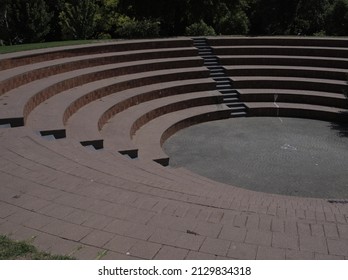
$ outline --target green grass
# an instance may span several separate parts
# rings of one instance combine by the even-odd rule
[[[30,50],[40,49],[47,48],[65,46],[69,46],[86,44],[90,43],[105,42],[105,40],[77,40],[73,41],[68,41],[48,42],[43,43],[27,44],[18,45],[6,46],[0,46],[0,54],[10,53],[15,52]]]
[[[14,241],[7,237],[0,234],[0,260],[71,260],[74,259],[68,256],[52,255],[48,253],[38,251],[35,247],[28,242],[18,241]]]

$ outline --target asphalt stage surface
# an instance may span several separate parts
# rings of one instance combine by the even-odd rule
[[[170,157],[170,166],[175,167],[184,167],[196,173],[217,181],[239,187],[262,192],[306,197],[339,199],[348,198],[348,131],[347,126],[341,126],[326,122],[306,119],[257,117],[222,120],[196,125],[180,131],[165,142],[164,149]]]

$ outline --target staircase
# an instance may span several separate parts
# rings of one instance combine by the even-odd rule
[[[212,49],[205,38],[193,38],[193,46],[198,49],[198,53],[204,60],[204,65],[209,69],[210,73],[210,77],[216,81],[216,88],[223,96],[223,104],[227,105],[231,110],[231,117],[244,117],[247,115],[247,111],[246,107],[239,99],[239,93],[232,85],[233,81],[226,75],[225,70],[220,64],[217,56],[214,55]]]

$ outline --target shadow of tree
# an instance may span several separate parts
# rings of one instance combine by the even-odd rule
[[[332,122],[330,125],[331,129],[332,129],[336,131],[340,137],[348,137],[348,111],[344,111],[346,112],[342,112],[342,116],[339,121],[340,122]]]

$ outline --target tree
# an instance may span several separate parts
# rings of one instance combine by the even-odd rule
[[[119,7],[119,0],[100,0],[97,2],[98,8],[96,16],[96,27],[99,39],[100,38],[106,38],[104,37],[115,38],[116,36],[116,32],[120,18]]]
[[[0,26],[1,24],[1,36],[3,40],[9,44],[41,42],[50,31],[50,23],[52,15],[48,10],[48,8],[44,0],[34,0],[30,1],[20,0],[5,0],[2,4]]]
[[[329,11],[326,20],[326,33],[330,35],[341,36],[347,36],[348,34],[348,0],[336,0]]]
[[[64,6],[65,2],[65,0],[45,0],[46,3],[49,11],[51,13],[52,17],[50,24],[50,31],[46,36],[46,41],[57,41],[62,40],[62,28],[60,24],[59,23],[59,16]]]
[[[290,33],[290,27],[293,21],[296,10],[298,0],[253,0],[249,1],[250,8],[249,18],[251,25],[250,33],[253,35],[285,35]]]
[[[290,29],[292,34],[309,35],[313,35],[316,33],[323,32],[325,28],[325,21],[330,5],[330,0],[299,0],[297,4],[293,22]]]
[[[127,16],[136,20],[146,20],[157,21],[161,23],[161,35],[166,36],[183,35],[185,31],[187,25],[188,4],[189,0],[144,0],[140,1],[136,0],[119,0],[119,8],[121,13]],[[190,22],[193,23],[194,21]]]
[[[62,27],[63,37],[66,39],[90,39],[95,35],[97,22],[96,19],[97,9],[96,0],[71,0],[66,2],[60,14],[60,23]]]
[[[247,1],[243,0],[228,1],[224,0],[217,1],[217,2],[212,11],[213,23],[214,28],[218,34],[226,35],[239,34],[237,35],[247,34],[249,30],[249,25],[250,23],[246,13],[249,7]]]

